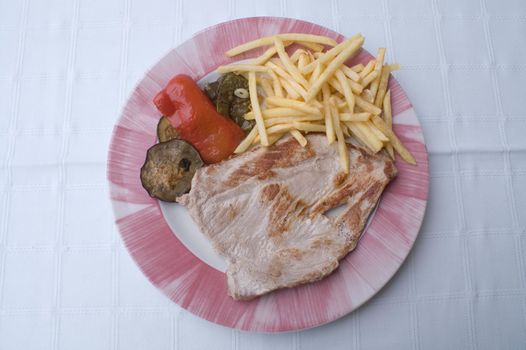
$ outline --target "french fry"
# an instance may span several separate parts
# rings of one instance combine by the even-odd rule
[[[349,85],[346,77],[342,69],[336,71],[336,77],[341,86],[343,90],[343,94],[350,110],[352,111],[354,110],[355,100],[354,96]]]
[[[294,79],[281,67],[274,63],[269,61],[266,65],[268,67],[278,75],[282,78],[280,81],[285,89],[289,92],[289,95],[294,96],[293,98],[297,99],[301,95],[305,100],[307,93],[307,91]],[[291,93],[289,91],[291,89],[297,93]],[[286,80],[288,84],[283,83],[283,80]],[[307,85],[309,85],[308,83],[307,81]]]
[[[270,70],[279,76],[288,80],[292,80],[292,79],[291,75],[284,70],[285,69],[281,67],[274,61],[269,61],[264,65],[269,68],[270,68]]]
[[[265,129],[264,122],[261,112],[257,93],[256,80],[256,75],[254,71],[250,71],[248,75],[249,79],[248,80],[250,99],[252,107],[252,111],[254,112],[256,124],[258,128],[258,132],[261,139],[261,142],[264,147],[269,145],[268,137]]]
[[[346,122],[346,124],[352,133],[362,144],[368,148],[374,153],[376,153],[382,149],[382,143],[374,137],[374,134],[372,139],[368,138],[367,134],[363,132],[362,128],[359,126],[360,122]]]
[[[342,69],[346,76],[350,79],[356,82],[359,82],[361,79],[360,75],[349,67],[345,65],[342,65]]]
[[[359,73],[366,67],[362,64],[361,63],[357,64],[349,68],[357,73]]]
[[[284,47],[283,42],[279,37],[274,37],[274,43],[278,55],[285,68],[287,69],[290,75],[294,78],[297,83],[301,84],[304,88],[308,88],[309,86],[308,82],[303,76],[297,68],[291,61],[290,58],[286,52]]]
[[[274,125],[270,127],[266,130],[269,135],[272,134],[288,132],[289,130],[293,129],[293,125],[289,123],[290,124],[280,124]]]
[[[274,106],[292,108],[304,112],[308,114],[317,115],[322,115],[319,109],[309,105],[307,103],[294,100],[276,97],[267,97],[267,103]]]
[[[272,134],[268,135],[269,142],[269,146],[270,146],[277,142],[285,133],[286,132],[279,132]],[[253,139],[252,145],[259,143],[260,143],[260,139],[258,134],[254,140]]]
[[[284,41],[305,42],[309,42],[322,44],[330,46],[336,45],[336,41],[330,38],[322,36],[308,34],[296,33],[290,33],[286,34],[279,34],[278,36]],[[228,57],[232,57],[247,51],[249,51],[262,46],[273,45],[274,36],[269,36],[250,41],[235,47],[227,51],[226,54]]]
[[[317,60],[319,63],[324,64],[332,60],[339,54],[351,45],[353,41],[354,41],[362,37],[358,34],[346,40],[335,46],[325,53],[321,54]],[[313,71],[315,67],[314,62],[305,67],[302,71],[303,74],[307,74]]]
[[[229,65],[219,66],[215,71],[219,73],[222,74],[233,72],[268,72],[268,68],[264,66],[255,65],[251,64],[233,64]]]
[[[372,103],[373,96],[370,90],[371,89],[364,89],[361,95],[360,96],[365,100],[371,103]]]
[[[362,80],[361,85],[365,88],[372,82],[377,78],[378,74],[378,72],[373,70],[371,73],[370,73]]]
[[[285,34],[277,34],[281,39],[285,41],[292,41],[297,42],[303,45],[306,43],[315,43],[330,46],[334,46],[338,43],[334,39],[324,36],[314,35],[310,34],[296,33],[287,33]]]
[[[281,78],[280,76],[279,81],[280,83],[287,93],[288,97],[295,100],[300,98],[301,97],[299,93],[295,90],[285,78]]]
[[[373,71],[376,63],[376,60],[372,59],[374,60],[370,60],[360,73],[361,80],[362,79],[364,79],[369,73]]]
[[[285,134],[286,133],[277,133],[269,136],[269,145],[273,145],[274,144],[282,138]]]
[[[307,141],[305,137],[297,130],[293,129],[294,130],[290,130],[290,134],[295,138],[302,147],[304,147],[307,145]]]
[[[378,130],[372,122],[368,121],[364,123],[369,129],[380,141],[385,142],[389,142],[389,139],[379,130]]]
[[[322,67],[320,63],[318,61],[317,64],[309,79],[309,84],[312,85],[319,77],[321,73],[321,67]]]
[[[324,49],[323,45],[312,42],[297,41],[299,42],[296,42],[300,45],[305,47],[315,52],[320,52]]]
[[[334,99],[337,106],[337,108],[341,109],[345,107],[347,107],[347,103],[345,101],[340,95],[336,94],[332,96],[330,96]],[[342,105],[341,107],[339,106]]]
[[[302,68],[308,64],[308,62],[309,56],[306,54],[301,54],[298,60],[298,69],[300,72]]]
[[[324,109],[324,113],[326,129],[326,135],[328,143],[331,144],[335,141],[335,136],[333,123],[330,106],[330,91],[329,87],[326,83],[322,88],[322,92]]]
[[[258,127],[254,126],[247,136],[245,137],[237,147],[234,152],[235,153],[237,154],[242,153],[247,150],[258,135]]]
[[[350,134],[346,124],[344,122],[340,122],[340,126],[345,137],[350,137]]]
[[[379,152],[383,147],[383,143],[382,142],[370,128],[368,127],[366,122],[357,122],[356,125],[361,131],[362,133],[366,138],[373,146],[371,150],[375,153]]]
[[[387,126],[392,130],[392,119],[391,100],[391,96],[390,91],[389,89],[385,95],[383,102],[383,115]],[[388,143],[387,145],[386,143],[386,149],[392,159],[394,159],[394,152],[392,144]]]
[[[310,105],[321,110],[323,108],[323,104],[317,100],[316,99],[311,101],[310,100],[309,105]]]
[[[293,127],[298,130],[301,130],[309,132],[324,132],[326,131],[326,127],[327,126],[310,123],[298,122],[293,122]]]
[[[380,79],[378,90],[375,100],[375,105],[379,107],[381,107],[382,106],[386,90],[387,90],[389,79],[390,74],[392,71],[400,69],[400,65],[396,64],[392,64],[394,65],[385,65],[382,70],[382,75]]]
[[[342,86],[337,78],[338,77],[334,77],[329,80],[329,85],[331,86],[337,91],[341,94],[344,95],[344,91]],[[348,83],[353,93],[358,94],[362,93],[363,89],[363,87],[359,84],[351,80],[347,80]]]
[[[306,51],[302,49],[296,49],[292,55],[290,57],[291,61],[294,63],[298,62],[299,57],[303,54],[307,52]],[[275,46],[273,48],[275,51]]]
[[[377,72],[377,76],[371,85],[371,91],[373,98],[370,102],[374,102],[378,89],[379,81],[381,77],[382,68],[384,63],[385,53],[385,48],[379,48],[377,54],[376,62],[375,66],[375,70]]]
[[[338,111],[332,100],[330,104],[332,118],[334,126],[338,144],[340,164],[343,169],[345,173],[349,173],[349,156],[347,147],[344,136],[342,130],[340,126],[340,121]]]
[[[276,108],[270,108],[261,110],[262,115],[264,119],[274,118],[289,117],[300,116],[304,116],[309,115],[304,112],[296,109],[283,107],[278,107]],[[253,111],[250,111],[243,116],[247,120],[254,120],[255,116]]]
[[[400,155],[404,160],[410,164],[416,165],[416,161],[412,155],[402,143],[394,133],[387,125],[383,119],[376,115],[372,117],[372,121],[377,128],[385,135],[388,137],[391,143],[394,148]]]
[[[373,104],[367,101],[361,97],[355,95],[355,97],[356,105],[361,108],[365,111],[373,114],[374,115],[378,115],[382,113],[381,109],[377,107]]]
[[[307,102],[314,98],[318,93],[321,89],[324,84],[328,81],[344,62],[358,51],[362,46],[364,41],[363,37],[359,38],[359,39],[352,41],[350,45],[341,52],[328,64],[326,68],[321,74],[319,78],[313,84],[308,91],[306,100]]]
[[[367,121],[371,118],[371,114],[366,112],[358,113],[346,113],[344,112],[339,114],[341,122],[342,121],[346,121],[344,122],[351,121]]]
[[[267,127],[279,124],[289,124],[294,122],[295,121],[301,122],[312,121],[318,121],[322,120],[322,116],[310,115],[305,115],[303,116],[296,116],[286,117],[270,118],[265,120],[265,126]]]
[[[336,77],[334,77],[328,81],[329,85],[335,90],[341,94],[343,95],[344,93],[343,88],[340,83]]]
[[[270,73],[271,78],[272,76],[273,88],[275,96],[282,97],[283,97],[282,85],[281,85],[280,81],[275,72],[271,70]]]
[[[274,92],[272,87],[268,79],[269,78],[262,78],[261,82],[261,86],[267,97],[274,96]]]
[[[276,54],[276,49],[273,45],[263,53],[263,54],[251,61],[251,64],[256,65],[262,65],[266,63],[270,58]],[[290,45],[292,43],[290,42],[284,42],[284,46],[286,47]]]

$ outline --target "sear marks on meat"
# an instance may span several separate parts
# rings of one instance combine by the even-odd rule
[[[280,288],[290,287],[319,280],[333,272],[339,266],[339,261],[355,248],[369,216],[385,187],[397,174],[392,160],[385,153],[371,154],[361,147],[348,144],[351,166],[349,175],[342,173],[338,158],[338,150],[335,144],[328,146],[324,135],[307,135],[308,145],[303,148],[292,138],[283,139],[271,148],[259,147],[223,162],[198,169],[192,181],[191,191],[177,199],[187,208],[200,229],[211,241],[216,250],[226,259],[228,292],[234,299],[245,300],[259,296]],[[324,215],[328,210],[344,204],[343,213],[334,218]]]

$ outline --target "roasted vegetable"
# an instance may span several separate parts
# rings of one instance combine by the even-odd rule
[[[207,96],[199,87],[192,78],[186,75],[177,75],[169,81],[166,87],[155,96],[154,102],[160,112],[168,118],[170,123],[177,131],[183,139],[195,147],[204,161],[209,164],[221,161],[229,157],[234,151],[245,135],[242,129],[229,118],[223,116],[216,111],[215,107]]]
[[[207,95],[215,105],[217,100],[217,95],[219,84],[219,80],[222,78],[219,78],[219,79],[213,82],[209,83],[205,85],[204,90]]]
[[[180,139],[180,135],[174,127],[172,127],[169,121],[165,116],[161,117],[157,126],[157,134],[159,142],[165,142],[174,139]]]
[[[142,184],[151,197],[157,198],[163,201],[171,202],[175,202],[177,197],[189,191],[191,186],[192,179],[197,169],[203,166],[203,162],[195,148],[185,141],[176,139],[165,142],[162,142],[153,146],[148,150],[145,162],[141,169],[140,175]]]
[[[250,100],[248,94],[248,80],[241,75],[233,73],[228,73],[221,76],[217,81],[207,84],[204,90],[216,106],[217,111],[221,114],[229,117],[246,132],[250,131],[254,127],[255,123],[253,120],[245,120],[243,117],[251,108]],[[246,91],[246,94],[241,93]]]

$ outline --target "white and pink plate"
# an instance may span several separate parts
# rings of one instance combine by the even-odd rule
[[[126,247],[139,267],[151,282],[173,301],[198,316],[221,325],[244,330],[267,332],[280,332],[305,329],[328,323],[353,311],[377,293],[397,271],[410,251],[417,236],[423,219],[428,193],[428,158],[421,127],[407,96],[395,79],[390,78],[395,132],[417,159],[417,167],[397,159],[398,177],[386,190],[356,249],[342,260],[338,270],[322,281],[290,289],[281,290],[251,301],[235,301],[227,295],[223,260],[214,251],[193,223],[185,209],[175,204],[162,203],[150,197],[141,185],[139,174],[147,149],[156,143],[156,130],[159,114],[152,102],[153,97],[176,74],[184,73],[203,83],[218,66],[235,61],[225,56],[225,51],[244,42],[264,36],[288,32],[308,33],[329,36],[340,42],[343,36],[319,25],[295,19],[268,17],[256,17],[225,22],[203,30],[171,51],[150,69],[131,94],[115,127],[109,152],[108,169],[111,197],[118,227]],[[372,56],[363,49],[349,64],[368,61]],[[241,60],[256,56],[264,52],[262,47],[234,59]]]

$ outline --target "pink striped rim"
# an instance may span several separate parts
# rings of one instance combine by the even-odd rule
[[[395,130],[419,162],[416,168],[398,160],[399,175],[385,192],[372,221],[355,251],[342,260],[340,267],[334,274],[319,282],[291,289],[281,290],[253,301],[237,302],[227,296],[224,274],[210,267],[192,254],[176,237],[167,225],[157,201],[151,199],[142,188],[139,177],[139,171],[148,148],[156,141],[155,132],[158,115],[151,102],[154,95],[174,74],[185,73],[198,80],[218,66],[233,61],[223,54],[226,50],[248,40],[283,32],[298,32],[325,35],[341,41],[343,36],[315,24],[289,18],[257,17],[225,22],[202,31],[167,54],[142,79],[129,98],[115,127],[109,152],[108,169],[111,196],[117,223],[124,243],[138,266],[151,282],[176,303],[200,317],[219,324],[244,330],[267,332],[280,332],[310,328],[330,322],[356,309],[380,290],[395,273],[409,253],[421,226],[427,200],[428,186],[428,159],[421,128],[407,96],[395,79],[391,79]],[[372,56],[364,50],[348,64],[367,61]],[[240,58],[249,58],[262,53],[262,48]]]

